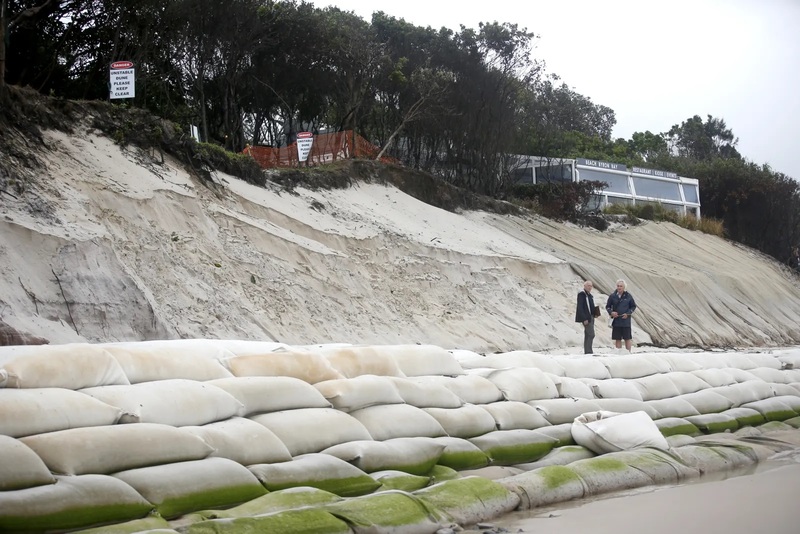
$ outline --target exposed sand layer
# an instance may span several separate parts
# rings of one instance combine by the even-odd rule
[[[800,343],[800,288],[795,277],[782,265],[744,246],[665,223],[647,223],[634,227],[616,225],[606,233],[534,217],[501,216],[482,212],[451,213],[429,206],[389,186],[362,183],[345,190],[316,191],[300,188],[290,193],[272,185],[261,189],[220,173],[215,177],[223,186],[213,191],[197,182],[169,157],[163,165],[135,150],[124,150],[80,124],[75,135],[47,132],[42,157],[48,168],[29,185],[24,198],[0,197],[0,316],[11,328],[55,342],[198,338],[273,340],[291,344],[333,343],[428,343],[483,352],[523,349],[545,351],[582,346],[582,328],[574,322],[575,299],[584,278],[593,278],[600,307],[618,278],[625,278],[640,307],[634,319],[634,342],[642,346],[713,347],[780,346]],[[600,321],[595,346],[601,352],[610,347],[609,331]]]

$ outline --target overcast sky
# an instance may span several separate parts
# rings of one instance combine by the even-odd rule
[[[557,74],[576,91],[616,111],[617,122],[613,136],[629,139],[635,131],[665,132],[693,115],[721,117],[739,139],[738,149],[749,161],[765,164],[800,181],[800,0],[494,0],[475,2],[439,0],[310,0],[318,8],[334,5],[371,21],[373,11],[381,11],[419,26],[477,28],[480,22],[512,22],[539,36],[533,56],[546,62],[546,72]]]

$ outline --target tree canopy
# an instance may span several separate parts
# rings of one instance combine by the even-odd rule
[[[293,142],[298,130],[333,131],[352,129],[407,166],[429,172],[475,192],[502,197],[514,181],[514,153],[554,158],[583,157],[663,169],[699,179],[703,214],[723,220],[728,236],[782,259],[800,239],[798,188],[792,178],[747,160],[738,152],[736,135],[721,117],[694,115],[664,132],[635,132],[630,139],[614,138],[615,111],[572,89],[533,55],[537,35],[512,23],[481,23],[477,28],[439,29],[418,26],[379,11],[368,21],[334,7],[320,9],[301,0],[0,0],[0,90],[5,83],[29,87],[65,99],[107,99],[110,62],[129,60],[136,65],[136,97],[131,104],[186,126],[199,124],[202,140],[239,152],[246,144],[280,146]]]

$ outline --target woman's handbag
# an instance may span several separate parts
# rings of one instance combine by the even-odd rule
[[[613,318],[609,318],[608,323],[609,328],[613,328],[613,323],[614,319]]]

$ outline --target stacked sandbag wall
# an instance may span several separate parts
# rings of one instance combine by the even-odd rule
[[[800,370],[793,368],[799,356],[790,351],[774,354],[673,353],[597,357],[544,355],[525,350],[485,356],[428,345],[352,346],[343,344],[300,347],[276,343],[230,340],[178,340],[133,343],[0,347],[0,531],[63,531],[92,528],[105,532],[175,529],[190,532],[216,532],[228,529],[293,532],[312,524],[327,532],[395,531],[433,532],[450,523],[473,524],[512,510],[627,487],[681,480],[708,470],[736,467],[764,459],[779,444],[792,443],[800,407]],[[631,451],[613,439],[576,438],[572,425],[582,414],[626,414],[650,424],[663,442],[650,436]],[[759,429],[781,433],[771,449],[743,441]]]

